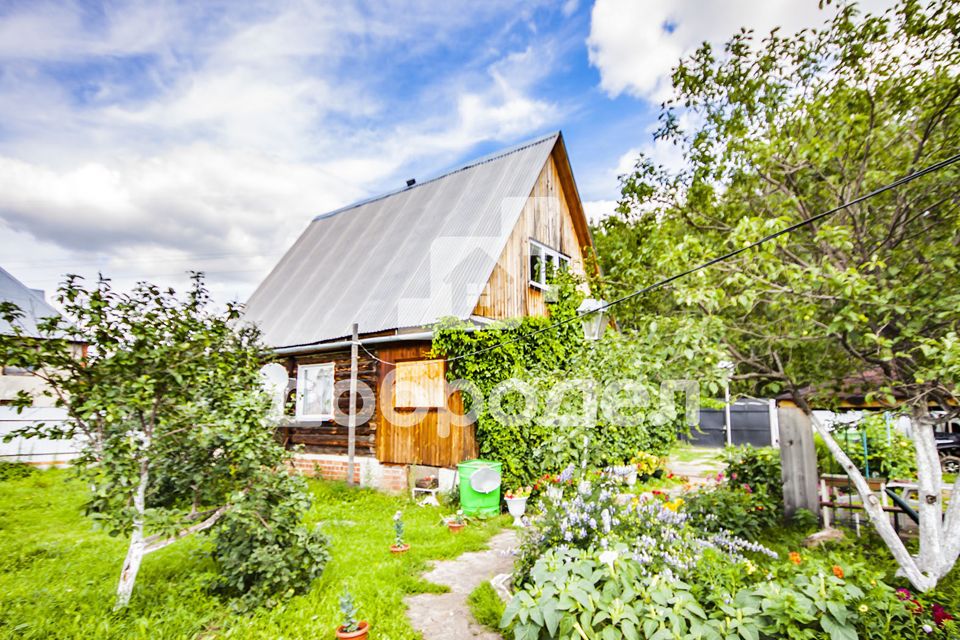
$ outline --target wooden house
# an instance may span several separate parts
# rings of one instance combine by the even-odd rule
[[[245,316],[260,327],[266,340],[286,367],[295,391],[296,407],[282,431],[289,445],[303,445],[297,466],[331,477],[345,478],[347,427],[334,420],[336,413],[348,411],[349,393],[343,392],[350,375],[351,324],[359,323],[359,381],[377,394],[371,415],[356,427],[357,481],[396,490],[406,487],[409,464],[448,468],[477,454],[473,428],[450,425],[450,414],[460,410],[460,398],[444,395],[445,362],[430,359],[432,327],[441,317],[456,317],[480,327],[495,320],[547,313],[545,273],[551,265],[583,274],[592,240],[560,132],[487,156],[425,182],[408,181],[407,187],[316,217],[249,299]],[[418,410],[422,414],[413,425],[396,425],[390,417]],[[397,378],[388,390],[383,385],[389,373]]]

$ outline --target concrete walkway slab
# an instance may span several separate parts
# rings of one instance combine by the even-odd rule
[[[499,640],[502,636],[475,622],[467,604],[467,597],[477,586],[499,574],[511,572],[514,560],[513,550],[519,545],[515,530],[506,530],[491,538],[488,550],[466,553],[453,560],[435,562],[431,570],[422,576],[428,581],[448,586],[451,592],[442,594],[419,594],[406,597],[407,613],[413,627],[423,635],[424,640],[475,638],[485,640]]]

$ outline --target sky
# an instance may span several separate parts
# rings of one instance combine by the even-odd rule
[[[744,25],[764,34],[776,25],[788,32],[821,23],[834,9],[815,0],[578,0],[539,1],[256,0],[61,2],[0,0],[0,265],[29,286],[53,292],[65,273],[111,277],[121,289],[143,279],[166,286],[184,286],[188,269],[205,271],[216,301],[245,300],[314,216],[403,185],[407,178],[427,178],[476,157],[558,129],[564,133],[579,190],[589,216],[595,221],[615,208],[619,176],[629,170],[640,150],[675,169],[684,162],[677,149],[652,141],[660,102],[669,94],[669,71],[703,41],[720,44]],[[890,3],[870,0],[870,10]]]

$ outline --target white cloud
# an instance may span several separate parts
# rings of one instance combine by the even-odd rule
[[[704,41],[719,44],[724,42],[741,27],[753,28],[760,38],[779,25],[788,34],[805,27],[818,26],[836,10],[832,4],[821,12],[815,0],[767,0],[760,2],[753,0],[729,0],[705,2],[700,0],[598,0],[592,10],[590,35],[587,41],[590,61],[600,72],[602,89],[613,97],[626,93],[639,98],[660,101],[668,94],[670,82],[669,75],[680,59],[690,54]],[[878,11],[893,4],[892,0],[867,0],[860,5],[863,10]]]
[[[245,297],[314,215],[403,182],[398,170],[444,166],[480,142],[509,140],[553,124],[563,112],[559,105],[538,95],[539,84],[553,71],[551,38],[530,34],[520,43],[509,24],[529,21],[533,8],[518,10],[506,1],[436,6],[377,3],[368,5],[302,0],[189,4],[136,1],[115,4],[92,18],[83,4],[28,4],[0,15],[0,244],[24,249],[0,257],[12,260],[29,281],[51,289],[60,273],[77,271],[90,275],[100,268],[123,283],[142,278],[179,283],[186,268],[209,269],[217,293]],[[483,25],[493,30],[482,39],[485,46],[456,66],[424,77],[426,84],[387,91],[395,64],[420,64],[425,55],[445,55],[443,47],[458,47]],[[56,70],[79,67],[79,74],[100,69],[79,80]]]
[[[617,201],[613,200],[593,200],[583,202],[584,209],[588,220],[592,224],[596,224],[613,213],[617,206]]]

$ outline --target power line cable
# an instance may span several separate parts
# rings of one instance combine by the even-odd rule
[[[788,226],[745,246],[719,256],[599,306],[589,312],[590,314],[601,311],[665,286],[679,279],[739,255],[772,240],[835,214],[845,209],[863,202],[929,174],[935,172],[960,161],[959,153],[903,177],[829,210]],[[488,352],[581,319],[579,314],[543,328],[516,336],[508,340],[464,354],[444,359],[447,363]]]

